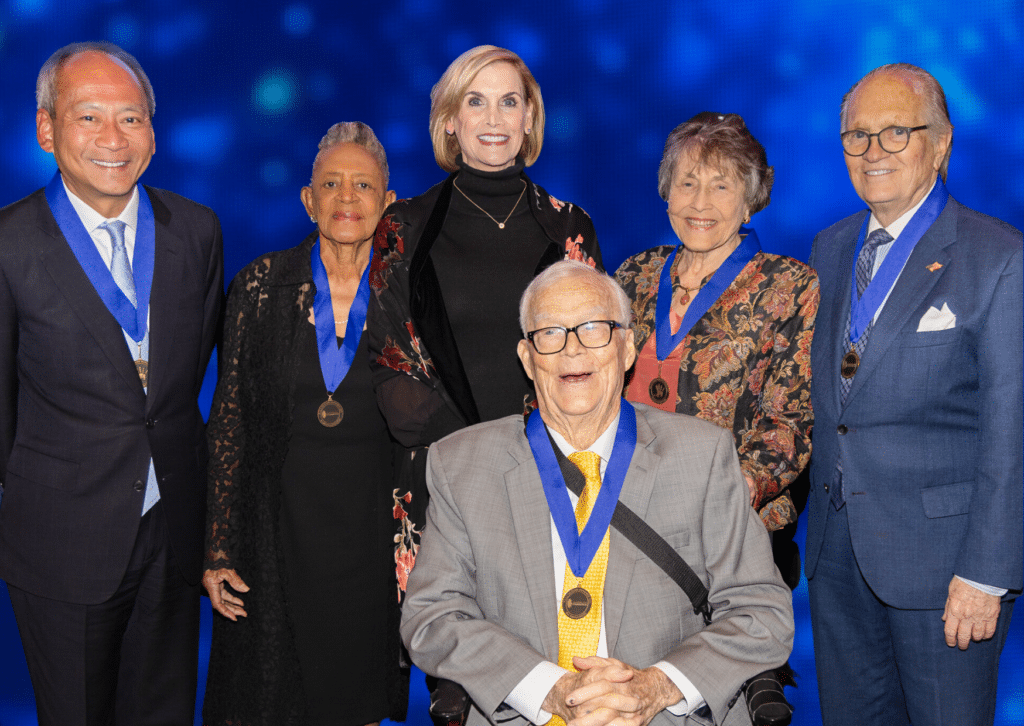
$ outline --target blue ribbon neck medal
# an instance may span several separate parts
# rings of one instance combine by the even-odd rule
[[[635,410],[629,402],[622,398],[618,425],[613,448],[594,507],[582,533],[578,529],[574,511],[564,479],[541,416],[539,412],[532,413],[527,420],[526,433],[540,476],[545,496],[570,569],[578,579],[584,577],[609,527],[636,446],[637,436]],[[574,588],[568,595],[582,588]]]
[[[671,333],[670,314],[673,294],[671,277],[677,253],[681,245],[669,255],[661,269],[655,314],[656,338],[656,356],[659,362],[659,375],[653,379],[649,385],[648,394],[653,402],[660,406],[668,400],[670,389],[667,383],[661,376],[661,364],[677,348],[693,327],[707,312],[761,248],[756,232],[751,227],[741,227],[739,233],[742,237],[741,242],[714,273],[693,299],[686,311],[676,334]]]
[[[139,198],[134,247],[131,266],[137,304],[133,305],[114,279],[110,269],[103,260],[93,240],[67,195],[59,170],[45,188],[45,198],[61,232],[83,270],[105,306],[125,332],[139,347],[139,356],[134,362],[143,388],[148,388],[149,363],[141,356],[142,345],[148,333],[148,310],[153,277],[155,253],[155,225],[153,207],[145,189],[141,184],[137,184]]]
[[[871,326],[880,307],[890,292],[918,241],[932,225],[944,209],[950,195],[939,177],[922,205],[893,242],[883,261],[860,297],[857,292],[856,264],[865,241],[871,215],[867,216],[861,228],[853,259],[849,337],[850,348],[842,358],[840,372],[842,377],[849,379],[855,376],[862,360],[853,346]]]
[[[372,244],[370,251],[370,257],[364,270],[347,319],[346,335],[341,345],[337,344],[337,336],[328,276],[320,254],[320,244],[319,239],[312,247],[310,260],[316,292],[314,298],[314,319],[321,370],[328,393],[327,400],[318,407],[317,420],[325,427],[332,428],[340,424],[345,414],[342,405],[333,399],[333,395],[351,367],[361,338],[366,319],[370,293],[369,274],[373,257]]]

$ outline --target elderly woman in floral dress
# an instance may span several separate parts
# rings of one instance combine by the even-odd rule
[[[811,447],[810,346],[819,297],[817,278],[812,268],[791,258],[764,252],[753,229],[744,225],[769,202],[773,173],[763,149],[737,114],[702,113],[676,128],[668,138],[659,172],[659,193],[668,204],[668,216],[680,244],[657,246],[626,259],[615,275],[633,302],[633,327],[639,356],[626,398],[671,411],[693,415],[732,431],[751,499],[769,531],[779,530],[798,516],[787,488],[808,463]]]

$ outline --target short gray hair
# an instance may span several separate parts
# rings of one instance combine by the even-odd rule
[[[384,191],[386,191],[389,183],[389,169],[385,149],[374,133],[371,127],[361,121],[338,122],[330,127],[319,143],[318,152],[313,163],[314,170],[323,153],[338,145],[344,143],[353,143],[365,149],[378,162],[384,183]]]
[[[731,113],[702,112],[676,127],[667,138],[658,174],[658,187],[661,198],[668,202],[673,176],[680,157],[690,153],[695,154],[700,164],[718,165],[724,173],[728,173],[730,165],[744,185],[744,200],[751,215],[760,211],[769,204],[774,178],[774,168],[768,165],[765,149],[750,132],[741,116]]]
[[[841,132],[845,132],[849,107],[860,86],[870,79],[883,74],[896,77],[908,85],[915,94],[923,99],[925,107],[925,121],[928,126],[927,132],[936,144],[943,135],[950,134],[950,143],[939,171],[942,181],[946,182],[952,146],[952,126],[947,101],[942,87],[932,75],[920,67],[906,63],[891,63],[876,68],[857,81],[843,97],[840,112]]]
[[[628,296],[613,278],[583,262],[572,260],[561,260],[552,264],[531,281],[521,297],[519,309],[519,320],[522,333],[525,337],[532,319],[532,307],[537,296],[554,285],[568,278],[575,277],[585,277],[597,287],[604,290],[611,298],[616,309],[615,320],[627,330],[631,321],[631,305]]]
[[[62,66],[76,56],[86,52],[97,52],[102,53],[124,66],[134,75],[145,95],[148,114],[151,120],[155,114],[155,95],[148,77],[135,57],[113,43],[102,41],[87,41],[69,44],[55,51],[43,65],[37,77],[36,90],[37,109],[45,110],[51,117],[56,114],[57,86],[57,75]]]

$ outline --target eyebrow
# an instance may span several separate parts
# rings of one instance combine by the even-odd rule
[[[508,91],[499,98],[505,98],[509,97],[516,96],[523,98],[523,95],[518,91]],[[474,96],[484,98],[484,94],[478,91],[470,90],[465,93],[466,97],[470,96]]]

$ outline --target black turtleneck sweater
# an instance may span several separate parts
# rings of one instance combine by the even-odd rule
[[[518,321],[518,306],[521,295],[534,276],[538,263],[550,242],[531,212],[526,194],[522,159],[515,166],[496,172],[484,172],[462,164],[443,227],[430,253],[435,268],[449,320],[479,413],[483,421],[523,412],[524,397],[532,394],[532,387],[518,359],[515,348],[522,337]],[[499,222],[505,222],[504,229],[468,200],[467,196]]]

